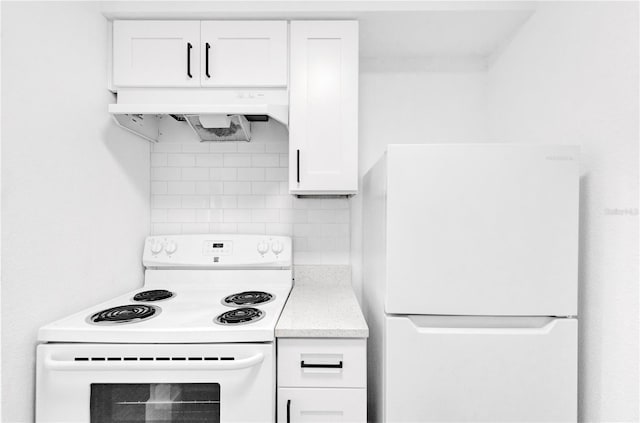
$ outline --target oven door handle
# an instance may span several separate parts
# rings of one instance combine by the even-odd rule
[[[264,362],[264,354],[260,352],[250,357],[236,360],[222,361],[196,360],[198,361],[187,360],[173,361],[175,360],[149,361],[123,361],[119,360],[115,361],[86,361],[64,360],[56,359],[50,355],[46,356],[44,363],[45,367],[50,370],[61,371],[109,371],[118,370],[129,371],[148,370],[152,371],[163,370],[175,370],[179,371],[190,370],[238,370],[252,367]]]

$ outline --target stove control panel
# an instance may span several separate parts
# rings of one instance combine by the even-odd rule
[[[233,241],[223,241],[218,239],[216,240],[205,240],[202,247],[203,255],[214,256],[226,256],[232,254],[233,248]]]
[[[204,234],[200,235],[163,235],[151,236],[146,239],[143,257],[143,262],[146,267],[157,268],[168,267],[177,268],[290,268],[292,257],[292,242],[290,237],[282,236],[222,234]]]

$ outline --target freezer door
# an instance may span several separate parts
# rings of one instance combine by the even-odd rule
[[[539,317],[498,317],[386,316],[387,334],[385,365],[386,381],[384,421],[397,423],[404,422],[556,422],[577,422],[577,320]]]
[[[386,312],[392,314],[504,315],[541,315],[572,316],[577,314],[578,198],[579,183],[576,147],[493,144],[477,145],[448,145],[393,145],[388,148],[387,203],[387,265]]]

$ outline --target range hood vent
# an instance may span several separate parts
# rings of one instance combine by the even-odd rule
[[[186,124],[195,132],[201,141],[251,141],[251,122],[275,120],[286,127],[288,123],[288,97],[286,89],[241,89],[237,90],[223,89],[148,89],[120,89],[117,94],[117,104],[109,104],[109,110],[117,125],[151,142],[158,142],[160,135],[160,119],[168,115],[173,119]]]

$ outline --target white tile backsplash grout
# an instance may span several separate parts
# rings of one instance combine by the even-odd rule
[[[151,212],[152,234],[207,233],[245,233],[292,236],[294,245],[294,263],[299,264],[348,264],[350,243],[350,201],[342,198],[330,199],[296,198],[288,193],[288,142],[264,139],[259,130],[254,132],[254,139],[248,143],[236,142],[186,143],[162,142],[153,145],[151,155]]]

